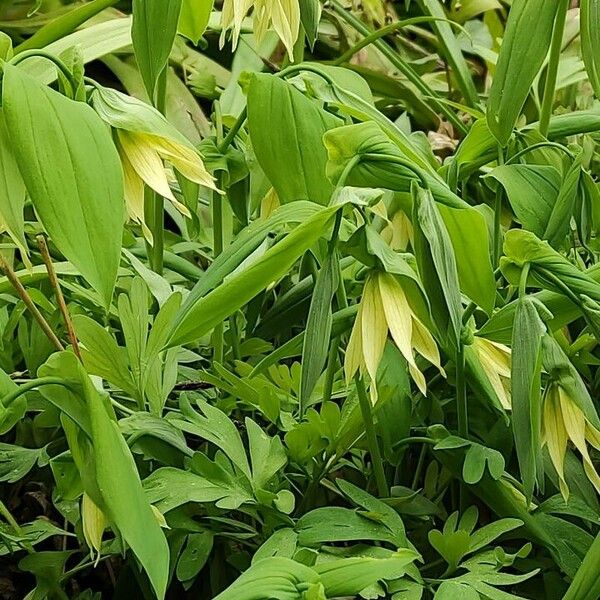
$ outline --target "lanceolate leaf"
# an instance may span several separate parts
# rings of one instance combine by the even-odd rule
[[[285,81],[271,75],[257,74],[252,77],[248,92],[248,122],[253,148],[259,163],[275,189],[282,204],[298,200],[310,200],[324,205],[329,202],[333,188],[326,175],[327,154],[322,139],[325,132],[339,125],[340,120],[322,109]],[[272,135],[273,131],[279,131],[277,136]]]
[[[297,228],[283,240],[266,252],[259,260],[229,279],[214,290],[191,305],[184,307],[185,312],[176,320],[177,324],[169,342],[171,346],[194,341],[209,332],[212,328],[248,302],[269,285],[287,273],[296,260],[327,231],[331,218],[341,206],[325,208]]]
[[[166,67],[176,34],[183,0],[133,0],[133,11],[132,37],[135,56],[149,97],[154,100],[156,87],[160,74]]]
[[[551,41],[555,14],[561,0],[515,0],[512,4],[488,101],[487,116],[489,128],[500,144],[506,145],[516,124],[535,78],[538,74],[549,50]],[[532,29],[532,23],[535,23],[535,35]]]
[[[181,11],[179,21],[178,32],[189,39],[196,45],[202,36],[208,24],[211,12],[214,5],[214,0],[181,0]]]
[[[20,171],[39,218],[56,246],[99,293],[105,306],[110,304],[120,258],[124,211],[122,173],[117,152],[107,130],[92,109],[83,103],[75,102],[40,84],[16,67],[6,64],[4,68],[3,101],[7,130]]]
[[[540,439],[541,435],[541,359],[542,337],[545,332],[545,326],[541,320],[534,300],[527,296],[519,299],[517,304],[513,329],[512,352],[512,409],[515,444],[526,495],[531,500],[538,472],[541,467]]]
[[[11,237],[22,251],[22,255],[26,260],[27,254],[27,249],[24,234],[24,220],[23,211],[26,192],[26,188],[16,162],[6,128],[4,114],[0,111],[0,227],[4,227]]]
[[[313,294],[306,328],[302,356],[301,403],[305,407],[315,386],[325,364],[329,347],[332,324],[332,308],[331,304],[339,283],[337,262],[339,258],[336,253],[330,253],[326,258],[318,274]]]
[[[581,45],[583,58],[590,82],[594,90],[596,97],[600,97],[600,0],[582,0],[580,6],[580,23]]]

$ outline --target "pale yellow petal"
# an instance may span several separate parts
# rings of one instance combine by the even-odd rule
[[[290,60],[293,60],[293,48],[299,34],[300,20],[300,9],[298,0],[271,0],[271,19],[273,28],[279,36],[287,50]]]
[[[445,372],[441,364],[441,359],[438,347],[431,333],[415,315],[413,319],[413,329],[412,342],[413,346],[418,353],[432,364],[437,367],[442,376],[446,376]]]
[[[119,152],[123,169],[124,181],[124,194],[126,207],[129,218],[141,225],[144,237],[151,246],[153,243],[153,236],[145,221],[144,210],[144,183],[133,168],[123,149],[119,146]]]
[[[415,382],[420,392],[426,397],[427,392],[426,385],[426,381],[423,373],[419,369],[416,365],[409,364],[408,366],[410,374],[412,378]]]
[[[346,350],[344,364],[344,370],[347,384],[349,384],[356,373],[362,365],[362,358],[363,354],[362,347],[362,328],[361,321],[362,311],[360,306],[354,324]]]
[[[566,501],[568,500],[569,492],[564,475],[564,460],[566,452],[568,438],[564,423],[560,405],[558,399],[558,393],[555,385],[548,392],[544,401],[543,418],[543,443],[547,444],[550,458],[559,477],[560,487],[561,493]]]
[[[473,344],[477,352],[481,362],[486,364],[489,369],[494,371],[502,377],[511,378],[511,350],[505,345],[493,342],[484,338],[475,337]]]
[[[162,161],[157,151],[145,138],[150,137],[142,134],[136,134],[123,130],[119,130],[117,134],[123,151],[126,155],[131,165],[141,179],[151,188],[162,196],[170,200],[175,200],[172,192],[169,186],[164,166]]]
[[[600,432],[595,428],[588,422],[586,426],[586,439],[596,450],[600,450]]]
[[[582,456],[584,469],[588,478],[600,494],[600,477],[596,471],[589,454],[586,443],[586,424],[585,417],[582,411],[560,386],[559,391],[561,402],[561,408],[566,429],[569,437]]]
[[[96,552],[97,561],[99,558],[102,545],[102,538],[108,523],[106,517],[102,511],[85,492],[82,497],[81,508],[81,512],[82,526],[84,537],[92,553]]]
[[[207,171],[199,154],[193,149],[177,142],[160,136],[146,135],[148,141],[157,152],[163,158],[173,165],[183,176],[192,181],[206,187],[216,190],[214,179],[211,174]]]
[[[377,277],[382,302],[386,320],[393,340],[409,365],[416,367],[412,349],[412,312],[401,286],[393,275],[385,273],[381,273]]]
[[[383,354],[387,337],[388,329],[378,285],[375,278],[369,278],[365,284],[362,301],[361,300],[362,312],[361,327],[364,363],[373,383],[376,381],[377,370]]]
[[[232,45],[234,49],[236,48],[243,23],[245,17],[252,5],[252,0],[224,0],[222,9],[221,18],[222,31],[219,44],[223,47],[227,30],[232,29]]]

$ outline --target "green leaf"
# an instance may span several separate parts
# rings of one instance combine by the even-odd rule
[[[325,365],[329,349],[332,325],[332,301],[338,287],[338,259],[337,253],[332,252],[327,255],[317,276],[310,307],[305,332],[302,354],[302,375],[300,391],[300,401],[302,406],[306,407],[311,395]]]
[[[458,42],[450,25],[446,22],[440,20],[432,22],[432,27],[437,34],[447,60],[453,70],[459,86],[464,98],[469,106],[474,107],[478,105],[479,100],[476,88],[468,66]],[[424,12],[439,19],[446,18],[446,13],[442,4],[439,0],[418,0]]]
[[[596,97],[600,97],[600,28],[597,26],[600,21],[600,1],[596,0],[582,0],[580,6],[580,24],[581,46],[583,58],[590,82],[595,93]]]
[[[135,55],[149,98],[154,100],[157,83],[160,75],[166,67],[176,35],[183,0],[133,0],[133,19],[131,33]]]
[[[495,303],[496,285],[490,258],[490,243],[488,229],[485,217],[476,208],[462,209],[454,209],[440,204],[438,208],[449,235],[456,259],[458,277],[461,288],[464,293],[487,313],[491,314]]]
[[[292,266],[327,230],[331,219],[337,210],[341,210],[341,206],[334,206],[320,211],[295,229],[281,241],[268,250],[262,257],[240,272],[233,275],[213,291],[200,298],[193,304],[184,306],[177,320],[177,324],[168,343],[172,346],[190,342],[196,340],[243,306],[267,287],[289,272]]]
[[[13,149],[18,166],[39,218],[56,246],[99,293],[106,308],[110,305],[119,263],[124,216],[123,185],[121,168],[117,152],[105,127],[92,109],[83,103],[75,102],[40,84],[17,67],[7,64],[4,68],[3,91],[3,106],[8,134],[13,143]]]
[[[489,175],[498,180],[506,190],[507,196],[516,217],[523,227],[541,237],[547,229],[551,214],[556,202],[561,184],[561,175],[554,167],[546,165],[533,165],[511,164],[497,167]]]
[[[300,4],[301,24],[304,29],[309,46],[313,50],[318,34],[318,29],[322,11],[321,3],[317,0],[299,0]]]
[[[514,0],[511,7],[487,106],[487,119],[490,130],[502,146],[506,145],[518,120],[532,85],[542,66],[550,47],[555,16],[560,0]],[[535,23],[535,35],[531,28],[531,23]]]
[[[45,448],[26,448],[15,445],[0,443],[0,482],[15,483],[25,477],[30,470],[35,466],[45,466],[48,462],[48,456]]]
[[[319,563],[314,566],[314,570],[319,574],[328,598],[347,597],[356,597],[360,592],[382,580],[390,580],[397,579],[405,574],[408,566],[420,557],[414,550],[400,549],[387,558],[376,558],[368,556],[362,557],[352,557]]]
[[[162,599],[165,595],[169,570],[169,547],[151,506],[144,494],[135,462],[118,426],[106,397],[100,395],[74,355],[68,351],[53,355],[43,368],[45,374],[60,375],[76,389],[69,393],[84,405],[89,429],[84,429],[90,443],[75,442],[76,434],[67,435],[72,453],[80,455],[80,459],[76,461],[81,477],[87,492],[119,531],[147,573],[157,596]],[[48,385],[44,390],[45,395],[55,395]]]
[[[317,585],[320,580],[319,575],[311,568],[288,558],[278,557],[274,557],[261,560],[255,563],[224,591],[214,598],[214,600],[255,600],[265,598],[277,598],[277,600],[297,600],[304,597],[316,600],[325,600],[325,596],[306,596],[312,584]]]
[[[181,12],[179,17],[178,32],[197,45],[207,27],[212,10],[214,6],[214,0],[181,0]]]
[[[542,337],[547,330],[539,315],[536,304],[528,295],[519,299],[516,309],[513,330],[511,379],[513,430],[517,455],[521,474],[527,498],[531,499],[536,481],[541,482],[538,477],[542,464],[540,440],[541,436],[541,369],[542,365],[541,356]]]
[[[248,125],[254,151],[261,167],[278,194],[280,200],[283,204],[299,200],[309,200],[325,205],[329,203],[333,188],[325,173],[327,155],[323,142],[323,134],[340,124],[339,119],[321,109],[315,101],[309,99],[291,85],[280,78],[264,74],[253,74],[248,91]],[[274,136],[272,131],[277,131],[278,135]]]
[[[0,110],[0,222],[20,250],[23,259],[27,260],[28,252],[24,232],[24,218],[23,211],[25,202],[26,190],[24,182],[15,159],[6,127],[4,113]]]
[[[422,281],[430,302],[434,319],[442,335],[449,335],[457,345],[462,329],[462,305],[456,260],[451,240],[447,229],[430,192],[415,186],[413,193],[413,225],[415,229],[415,252]]]

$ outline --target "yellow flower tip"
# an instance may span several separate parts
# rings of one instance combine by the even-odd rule
[[[163,514],[159,511],[157,507],[153,505],[150,505],[156,520],[161,528],[166,529],[170,529]]]
[[[511,350],[506,346],[475,335],[473,343],[473,347],[476,353],[482,368],[487,378],[502,406],[506,410],[511,410]]]
[[[90,550],[93,559],[96,553],[96,565],[100,557],[103,534],[107,526],[107,520],[104,514],[101,510],[85,492],[81,502],[81,515],[83,532],[85,540]]]

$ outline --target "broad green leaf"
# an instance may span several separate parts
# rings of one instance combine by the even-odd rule
[[[4,443],[0,443],[0,482],[16,483],[24,477],[35,466],[44,466],[48,463],[49,459],[45,448],[28,448]]]
[[[331,252],[327,256],[317,276],[306,326],[302,354],[302,373],[300,397],[301,405],[305,408],[326,363],[330,342],[332,323],[332,300],[338,288],[339,281],[338,272],[338,262],[339,258],[335,252]]]
[[[600,578],[597,577],[600,567],[600,534],[598,534],[575,575],[572,582],[562,600],[585,600],[598,597],[600,594]]]
[[[547,229],[550,217],[557,200],[561,184],[561,175],[554,167],[546,165],[533,165],[511,164],[497,167],[491,172],[490,176],[498,180],[505,189],[509,201],[517,219],[526,229],[541,237]]]
[[[136,58],[149,98],[154,101],[158,78],[166,67],[174,43],[182,5],[182,0],[133,0],[133,17],[131,34]]]
[[[397,579],[405,574],[408,566],[420,557],[414,550],[400,549],[387,558],[361,557],[351,557],[318,563],[313,567],[320,576],[328,598],[347,597],[356,597],[364,590],[380,581]]]
[[[225,590],[213,599],[216,600],[254,600],[271,598],[279,600],[297,600],[304,597],[316,600],[326,600],[323,594],[307,596],[313,586],[319,586],[320,576],[311,568],[293,560],[282,557],[272,557],[256,562]]]
[[[582,0],[580,6],[580,25],[581,47],[583,58],[590,82],[596,96],[600,98],[600,28],[598,24],[600,21],[600,0]]]
[[[528,296],[521,297],[517,304],[513,329],[511,382],[513,434],[526,496],[531,499],[536,481],[541,485],[541,479],[538,475],[542,467],[541,458],[541,369],[542,365],[541,356],[542,337],[547,330],[539,315],[535,302]]]
[[[282,204],[300,200],[309,200],[325,205],[329,203],[333,188],[325,173],[327,155],[322,139],[325,132],[339,125],[339,119],[321,109],[315,101],[309,99],[291,85],[280,78],[264,74],[253,74],[248,91],[248,125],[253,148],[260,165],[275,189]],[[272,131],[279,131],[275,137]]]
[[[81,50],[83,62],[88,63],[118,50],[131,45],[131,17],[119,17],[105,21],[99,21],[72,33],[44,47],[44,51],[57,57],[70,48],[77,47]],[[21,68],[27,73],[43,83],[49,84],[57,79],[57,70],[51,62],[44,58],[35,56],[22,63]]]
[[[191,304],[183,307],[169,342],[170,346],[183,344],[196,340],[248,302],[263,290],[287,273],[295,262],[327,231],[331,219],[337,210],[341,210],[342,206],[334,206],[320,211],[296,228],[281,241],[268,250],[261,258],[242,271],[233,275],[215,289]]]
[[[385,188],[395,191],[409,192],[412,184],[419,177],[409,165],[415,165],[425,180],[436,200],[451,207],[464,208],[469,207],[462,199],[452,192],[444,182],[419,165],[413,158],[405,154],[384,132],[379,124],[370,121],[341,127],[328,131],[323,138],[328,153],[327,174],[330,180],[336,183],[350,162],[358,155],[360,159],[349,174],[345,184],[360,187]]]
[[[4,68],[3,91],[3,104],[8,134],[13,143],[14,154],[22,176],[39,218],[56,246],[81,273],[100,295],[106,308],[110,305],[119,263],[124,216],[123,183],[120,162],[109,133],[92,109],[83,103],[73,101],[37,82],[18,68],[7,64]]]
[[[510,11],[487,106],[487,119],[490,130],[502,146],[506,145],[518,120],[532,85],[542,66],[550,47],[555,15],[561,0],[514,0]],[[535,32],[532,31],[532,23],[535,23]]]
[[[415,187],[413,194],[413,224],[415,228],[415,253],[419,267],[419,272],[430,303],[434,320],[443,336],[448,336],[457,345],[462,329],[462,304],[456,260],[450,236],[430,191]]]
[[[28,260],[28,253],[24,233],[24,218],[23,211],[25,202],[26,188],[15,159],[6,127],[4,114],[0,111],[0,228],[5,229],[18,247],[24,260]]]
[[[214,0],[181,0],[181,10],[179,18],[178,33],[184,36],[197,45],[207,27],[212,10],[214,6]]]
[[[75,444],[76,435],[68,436],[72,452],[83,452],[78,467],[85,488],[87,481],[93,484],[86,491],[119,531],[147,573],[157,596],[162,599],[166,592],[169,567],[169,550],[167,542],[154,513],[144,494],[135,462],[114,418],[110,404],[95,388],[73,353],[63,352],[52,356],[44,367],[44,373],[61,376],[72,383],[73,391],[67,392],[84,407],[88,429],[84,429],[89,441],[85,445]],[[55,399],[58,393],[48,390],[50,386],[45,388],[45,395],[52,394]]]
[[[149,477],[144,480],[143,485],[148,501],[157,507],[162,513],[166,513],[178,507],[188,503],[218,503],[228,499],[228,505],[239,506],[243,503],[252,501],[251,495],[245,494],[239,486],[234,488],[212,482],[195,473],[170,467],[165,467],[156,470]]]
[[[439,204],[439,210],[451,240],[455,255],[459,282],[463,292],[490,315],[495,304],[496,285],[490,258],[490,243],[488,229],[485,217],[476,208],[462,209],[455,209]]]

